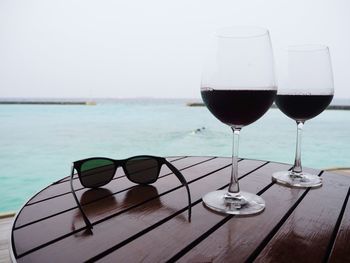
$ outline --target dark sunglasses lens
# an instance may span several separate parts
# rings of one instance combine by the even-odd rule
[[[139,157],[128,160],[125,166],[126,171],[130,180],[136,183],[142,184],[146,184],[155,182],[158,177],[159,169],[159,165],[157,160],[152,158],[146,157]]]
[[[80,170],[80,178],[81,182],[84,187],[93,188],[99,187],[104,185],[110,182],[112,179],[115,173],[116,168],[114,162],[110,160],[104,159],[92,159],[83,163]]]

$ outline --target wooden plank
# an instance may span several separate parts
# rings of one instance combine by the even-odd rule
[[[16,221],[15,228],[18,228],[41,219],[52,216],[77,207],[73,196],[70,191],[69,181],[65,183],[61,183],[57,185],[53,185],[42,192],[37,198],[42,198],[56,194],[55,198],[46,199],[45,202],[38,202],[33,204],[27,205],[20,211],[21,215]],[[96,197],[90,195],[89,199],[85,193],[86,189],[82,187],[78,180],[74,180],[74,189],[81,189],[76,191],[76,193],[78,200],[83,199],[83,203],[89,203],[100,198],[104,198],[103,194],[106,196],[122,191],[135,185],[135,184],[131,182],[124,176],[112,181],[103,188],[108,190],[100,193]],[[180,170],[186,169],[191,166],[203,162],[211,160],[213,157],[194,157],[184,159],[174,162],[174,165]],[[163,166],[159,177],[172,174],[168,167]],[[118,169],[116,174],[120,176],[123,175],[122,169]],[[57,195],[57,191],[61,192],[69,194]]]
[[[335,241],[332,248],[331,253],[329,257],[329,262],[350,262],[350,212],[349,191],[348,194],[347,198],[344,203],[345,207],[344,212],[342,218],[340,218],[340,225],[337,233],[336,234]]]
[[[181,224],[177,218],[175,218],[137,239],[119,249],[110,252],[106,255],[102,255],[101,262],[114,262],[117,258],[121,262],[156,262],[160,260],[176,260],[171,258],[180,251],[189,246],[203,235],[228,218],[228,216],[210,211],[200,202],[193,207],[193,219],[191,224]],[[258,226],[257,222],[260,224],[266,224],[275,218],[271,217],[271,213],[277,210],[272,208],[271,201],[281,205],[285,199],[275,198],[276,191],[273,191],[272,198],[267,198],[267,209],[261,214],[250,217],[236,218],[229,221],[236,226],[230,230],[225,229],[224,233],[206,243],[215,249],[210,249],[209,255],[213,255],[216,250],[223,246],[226,250],[235,244],[240,248],[244,247],[240,241],[244,239],[245,232],[250,232]],[[270,163],[244,178],[240,180],[241,189],[251,192],[257,193],[269,185],[271,185],[271,174],[282,169],[286,169],[285,165]],[[191,262],[212,262],[213,257],[199,257],[196,255],[185,260]],[[273,186],[280,191],[276,193],[282,193],[286,190],[279,186]],[[232,257],[225,262],[232,262]],[[232,240],[237,238],[238,243]],[[281,219],[277,214],[277,220]],[[147,252],[152,250],[152,254]],[[246,230],[242,232],[242,228]]]
[[[63,261],[65,256],[59,251],[65,251],[69,256],[71,261],[84,261],[120,242],[130,239],[139,234],[147,228],[149,229],[156,228],[158,225],[171,219],[178,214],[184,212],[182,216],[175,217],[182,225],[192,224],[187,221],[187,208],[186,190],[182,187],[174,191],[170,192],[143,205],[134,208],[100,223],[94,226],[94,235],[86,235],[81,231],[40,249],[35,251],[20,258],[18,262],[37,261],[44,261],[53,256],[58,261]],[[189,178],[191,191],[192,200],[199,200],[204,193],[213,188],[219,187],[228,182],[228,175],[229,168],[217,171],[198,180],[200,176],[205,174],[210,171],[215,171],[215,167],[213,164],[206,167],[207,163],[204,163],[200,166],[196,166],[183,171],[185,177]],[[241,165],[241,173],[252,170],[262,164],[262,162],[256,161],[243,161]],[[229,164],[231,160],[220,158],[222,168],[224,163]],[[138,199],[140,195],[136,194],[134,198]],[[128,206],[134,203],[128,201]]]
[[[0,262],[6,263],[7,262],[12,262],[10,261],[9,246],[9,242],[11,230],[11,225],[13,221],[13,216],[9,217],[3,218],[0,219]]]
[[[38,193],[30,200],[29,200],[27,204],[31,204],[54,197],[59,196],[63,194],[70,194],[69,175],[61,181],[55,184],[49,186]],[[178,169],[182,169],[189,166],[199,162],[212,159],[214,157],[189,157],[187,158],[182,158],[170,159]],[[74,180],[74,188],[77,192],[83,188],[79,181],[80,180]],[[125,176],[124,175],[123,169],[119,168],[116,173],[114,180],[121,176]],[[74,175],[74,178],[77,179],[77,175]],[[69,169],[66,173],[70,173]]]
[[[68,235],[72,235],[72,231],[77,231],[86,227],[83,221],[79,210],[76,208],[63,213],[29,225],[13,231],[14,239],[16,243],[16,251],[19,255],[53,240]],[[92,223],[96,222],[114,214],[122,213],[132,207],[143,203],[147,199],[152,199],[159,195],[182,185],[175,176],[168,176],[159,179],[154,185],[157,191],[152,191],[153,195],[145,196],[137,195],[130,203],[129,193],[135,193],[132,188],[127,191],[120,192],[116,195],[111,195],[105,199],[85,205],[84,210]],[[182,173],[189,182],[212,171],[214,171],[230,164],[230,158],[217,158],[183,170]],[[86,190],[83,195],[84,199],[94,198],[98,192],[104,192],[110,190]],[[187,202],[187,195],[181,195],[176,197]],[[51,205],[42,209],[50,210]],[[29,238],[35,233],[35,239]],[[147,207],[148,203],[142,206]]]
[[[334,174],[323,173],[323,186],[318,189],[311,189],[305,197],[273,237],[267,244],[256,259],[256,262],[284,262],[288,260],[295,262],[322,262],[327,254],[327,249],[337,220],[345,198],[347,194],[350,182],[350,178]]]

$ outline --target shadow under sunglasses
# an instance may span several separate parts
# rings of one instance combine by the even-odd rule
[[[110,190],[105,188],[91,189],[88,190],[83,193],[80,199],[80,203],[84,206],[84,210],[87,216],[91,217],[95,217],[98,222],[100,220],[111,214],[112,209],[114,214],[118,208],[116,207],[128,209],[126,208],[137,206],[147,202],[147,213],[161,209],[166,210],[170,215],[176,213],[178,209],[166,206],[161,202],[157,188],[151,185],[136,185],[126,192],[122,201],[118,201]],[[76,230],[75,225],[82,220],[82,214],[78,211],[74,216],[72,222],[72,231]],[[82,236],[91,235],[89,228],[81,234],[75,234],[75,236]],[[141,211],[137,209],[132,209],[127,211],[130,213],[144,213],[144,210]],[[177,220],[186,221],[186,219],[181,213],[179,216],[175,217]],[[98,203],[93,201],[103,198],[103,202]]]

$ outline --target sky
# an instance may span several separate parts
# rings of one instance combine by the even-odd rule
[[[238,25],[254,25],[267,28],[270,32],[275,58],[277,82],[282,82],[279,72],[285,47],[289,45],[306,44],[323,44],[330,47],[334,76],[335,98],[350,98],[350,0],[227,0],[98,0],[62,0],[58,1],[42,0],[0,0],[0,98],[18,97],[39,98],[119,98],[145,97],[166,98],[200,98],[199,92],[203,57],[207,48],[207,39],[220,27]]]

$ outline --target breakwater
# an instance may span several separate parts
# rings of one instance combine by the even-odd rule
[[[96,103],[95,102],[85,101],[0,101],[0,105],[96,105]]]

